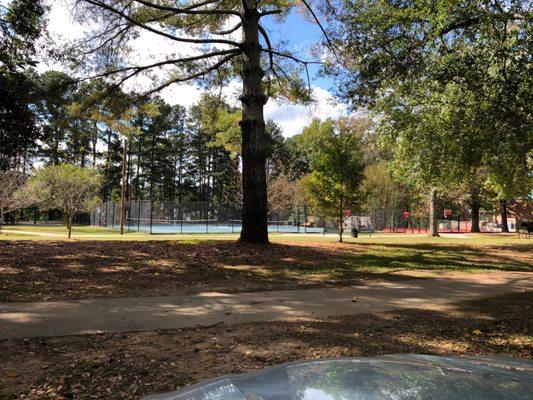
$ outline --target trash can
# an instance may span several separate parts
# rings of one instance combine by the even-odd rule
[[[356,228],[351,228],[351,237],[356,238],[358,237],[358,229]]]

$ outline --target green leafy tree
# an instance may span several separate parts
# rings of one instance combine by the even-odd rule
[[[0,5],[0,43],[0,71],[17,71],[36,64],[35,60],[33,59],[35,51],[34,43],[42,34],[44,27],[44,22],[43,17],[45,12],[45,8],[42,1],[36,0],[12,0],[6,5]]]
[[[75,99],[74,95],[76,87],[73,79],[63,72],[55,71],[47,71],[37,78],[39,83],[39,95],[36,104],[37,114],[42,133],[42,137],[41,156],[45,158],[50,164],[58,164],[66,160],[65,149],[65,145],[71,133],[71,125],[72,119],[68,107]]]
[[[483,168],[485,151],[483,113],[478,112],[479,103],[458,85],[450,84],[443,88],[435,82],[422,82],[407,89],[400,86],[378,100],[375,107],[376,111],[382,113],[382,118],[378,126],[378,130],[384,142],[390,149],[393,155],[393,166],[397,179],[430,190],[430,234],[437,237],[437,190],[444,187],[464,185],[472,194],[473,220],[479,220],[480,190],[482,183],[479,172]]]
[[[362,133],[358,128],[357,121],[346,119],[342,119],[338,121],[327,120],[323,122],[315,119],[309,127],[305,128],[299,138],[301,144],[309,154],[309,162],[312,172],[305,178],[303,183],[308,197],[318,214],[327,217],[337,219],[339,224],[339,241],[343,241],[343,234],[344,214],[345,210],[355,210],[360,207],[362,199],[360,188],[364,176],[363,172],[361,142]]]
[[[3,226],[6,213],[12,212],[30,205],[30,201],[27,197],[20,194],[19,192],[24,183],[24,176],[21,172],[10,170],[12,171],[4,171],[0,170],[0,234]]]
[[[29,178],[24,188],[22,189],[25,196],[32,199],[35,204],[44,209],[55,209],[61,212],[68,229],[68,237],[71,237],[72,226],[75,215],[78,213],[91,210],[98,200],[97,194],[100,187],[100,176],[96,170],[89,168],[84,168],[70,164],[59,164],[45,167],[37,171],[35,175]]]
[[[36,89],[35,83],[28,74],[16,72],[0,71],[0,170],[15,169],[25,169],[28,163],[28,159],[36,145],[36,141],[39,139],[41,135],[36,123],[35,115],[31,108],[34,101],[34,96]]]
[[[45,10],[41,1],[29,0],[13,0],[5,4],[0,5],[0,146],[0,170],[12,168],[25,169],[29,151],[35,146],[35,142],[39,137],[39,131],[36,126],[34,114],[31,109],[35,88],[35,82],[26,70],[36,64],[34,58],[35,51],[34,43],[41,35],[44,29],[44,21],[43,17]]]
[[[92,117],[107,125],[110,130],[116,132],[122,141],[121,174],[120,217],[120,234],[124,234],[124,227],[126,215],[126,203],[128,192],[128,183],[129,185],[128,173],[131,169],[129,166],[131,144],[135,137],[142,134],[142,130],[140,126],[134,122],[138,121],[140,116],[157,117],[160,113],[156,103],[147,102],[142,104],[120,109],[119,113],[115,112],[97,112],[93,112]]]
[[[144,117],[143,134],[137,137],[137,143],[133,147],[137,152],[137,167],[141,166],[142,171],[146,178],[149,189],[147,195],[154,199],[184,201],[189,195],[191,184],[188,175],[190,164],[189,156],[190,144],[190,136],[186,126],[186,111],[181,105],[170,106],[158,98],[156,102],[160,114],[152,118]],[[142,178],[139,174],[139,169],[137,169],[136,179]]]
[[[379,210],[379,213],[375,213],[375,217],[374,225],[381,229],[386,226],[394,215],[394,211],[401,209],[403,207],[404,191],[401,185],[395,180],[390,171],[390,162],[383,160],[365,166],[364,173],[364,180],[362,186],[362,190],[364,194],[364,209],[371,213],[374,210]]]
[[[427,132],[426,137],[441,136],[422,150],[434,156],[433,165],[426,164],[425,182],[439,180],[438,161],[443,147],[454,152],[456,156],[443,158],[453,180],[462,163],[467,162],[456,185],[470,180],[473,210],[477,208],[480,185],[486,184],[477,180],[481,170],[490,178],[491,186],[502,200],[531,190],[526,183],[530,174],[529,162],[533,145],[530,133],[532,128],[532,82],[530,51],[532,42],[531,5],[526,1],[497,2],[473,1],[452,1],[432,2],[428,1],[400,2],[357,0],[346,4],[336,15],[338,24],[332,24],[332,32],[342,44],[343,62],[331,66],[330,70],[339,80],[340,95],[354,104],[366,104],[373,107],[393,92],[398,100],[395,107],[378,107],[379,111],[397,115],[408,107],[417,112],[415,107],[430,109],[435,101],[434,91],[455,115],[448,114],[445,121],[437,121],[427,112],[427,121],[434,120],[433,126],[453,126],[453,135],[439,135],[436,128]],[[428,160],[426,154],[417,154],[417,146],[410,148],[410,157]],[[434,112],[443,117],[436,106]],[[462,122],[472,130],[461,127]]]
[[[229,106],[220,95],[204,94],[198,103],[191,108],[189,117],[190,127],[192,158],[191,168],[197,173],[200,200],[212,204],[216,201],[220,202],[222,198],[227,198],[225,191],[225,185],[231,185],[237,175],[240,152],[240,129],[238,123],[238,111]]]

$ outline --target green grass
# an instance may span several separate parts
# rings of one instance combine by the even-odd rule
[[[451,235],[445,234],[435,239],[422,234],[376,233],[372,235],[363,234],[356,238],[351,238],[348,233],[344,235],[344,243],[373,244],[388,243],[401,245],[418,244],[426,244],[480,246],[486,245],[490,246],[507,245],[527,245],[533,242],[525,238],[518,238],[516,234],[482,234]],[[235,240],[239,237],[237,233],[218,234],[214,233],[204,234],[156,234],[152,235],[142,232],[126,232],[121,236],[117,230],[101,227],[78,225],[73,227],[72,234],[72,240],[123,240],[132,241],[161,240],[184,241],[229,240]],[[67,228],[63,225],[4,225],[0,240],[67,240]],[[338,242],[338,234],[323,234],[270,233],[270,241],[275,242],[291,243],[326,242]]]
[[[72,240],[125,240],[129,241],[164,240],[231,240],[239,236],[236,234],[188,234],[184,235],[168,234],[162,234],[152,235],[142,232],[126,232],[121,236],[117,230],[93,226],[77,225],[72,228]],[[68,240],[66,226],[57,224],[59,225],[7,225],[3,227],[3,232],[0,236],[0,240]]]

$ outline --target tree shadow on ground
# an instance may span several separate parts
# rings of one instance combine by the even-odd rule
[[[6,396],[18,393],[28,399],[40,398],[39,393],[47,393],[51,390],[66,398],[137,398],[145,394],[168,391],[196,382],[226,374],[246,372],[286,362],[306,359],[371,356],[383,354],[406,353],[452,355],[492,355],[531,359],[533,348],[531,343],[532,321],[531,308],[533,293],[521,293],[459,304],[446,311],[406,310],[353,316],[329,317],[288,322],[269,322],[228,326],[220,325],[209,328],[194,328],[153,332],[108,334],[23,340],[8,340],[0,343],[0,350],[4,356],[0,372],[0,387],[4,388]]]
[[[419,268],[443,268],[447,266],[452,270],[455,266],[459,269],[472,268],[517,271],[533,271],[532,245],[501,246],[461,245],[440,244],[428,243],[416,244],[394,243],[366,243],[355,245],[375,249],[380,249],[389,255],[394,255],[402,262],[414,261],[419,263]]]
[[[0,274],[2,285],[0,301],[27,301],[105,297],[161,296],[193,293],[203,290],[215,290],[229,292],[316,287],[320,285],[352,285],[368,279],[395,280],[407,279],[399,271],[419,269],[444,270],[469,270],[475,267],[490,270],[531,270],[531,264],[507,254],[494,254],[482,249],[455,246],[367,245],[292,245],[286,244],[248,245],[225,241],[193,242],[151,241],[143,242],[89,241],[77,242],[55,241],[46,242],[38,241],[3,242],[0,248]]]

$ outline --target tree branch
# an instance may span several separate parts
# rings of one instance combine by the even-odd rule
[[[273,52],[271,42],[269,38],[267,33],[263,27],[259,24],[258,27],[259,31],[263,37],[267,45],[268,49],[269,58],[270,62],[270,69],[273,69]]]
[[[204,15],[207,14],[230,15],[235,15],[240,17],[240,13],[236,11],[231,10],[227,10],[209,9],[196,10],[196,8],[206,5],[218,2],[219,0],[214,1],[212,0],[208,0],[200,3],[194,4],[188,7],[182,8],[167,6],[160,5],[144,0],[132,0],[138,3],[142,4],[148,7],[160,10],[167,11],[171,11],[178,14],[185,14],[196,15],[200,14]]]
[[[284,11],[280,9],[272,9],[274,10],[269,10],[259,13],[260,17],[262,17],[270,15],[280,14]]]
[[[339,60],[339,59],[336,52],[337,48],[330,39],[326,31],[320,21],[318,17],[312,8],[307,2],[306,0],[301,0],[303,4],[304,4],[311,14],[313,18],[318,25],[322,32],[328,44],[332,49],[336,59]]]
[[[262,49],[262,51],[271,53],[278,56],[290,59],[298,63],[303,65],[308,64],[323,64],[323,62],[322,61],[310,60],[311,61],[303,60],[290,54],[283,53],[275,50],[267,49]]]
[[[229,50],[225,50],[212,52],[199,55],[177,59],[166,60],[142,66],[134,66],[126,67],[109,71],[83,79],[84,80],[93,79],[98,78],[105,77],[123,72],[132,71],[139,73],[146,70],[162,66],[172,64],[179,64],[194,61],[205,59],[217,56],[232,54],[238,54],[241,52],[236,49],[231,49]]]
[[[258,28],[260,33],[263,37],[267,45],[269,51],[268,52],[270,65],[269,68],[279,81],[279,78],[276,73],[274,69],[274,63],[272,51],[272,47],[270,39],[265,29],[259,24],[258,23]],[[267,87],[265,103],[265,105],[270,96],[271,90],[271,80],[269,75],[267,78]]]
[[[196,73],[183,77],[173,79],[146,92],[138,98],[138,101],[164,89],[172,84],[185,82],[197,79],[219,69],[223,65],[241,53],[235,52],[223,58],[219,61],[211,66],[200,71]]]
[[[101,1],[95,0],[82,0],[88,3],[106,10],[120,16],[129,22],[144,29],[153,33],[170,39],[175,41],[188,43],[201,44],[214,44],[214,43],[231,45],[240,48],[241,44],[233,41],[222,39],[202,39],[184,38],[178,37],[151,27],[130,17],[130,16],[111,6]]]
[[[450,32],[451,32],[458,29],[467,28],[476,24],[481,20],[481,17],[472,17],[459,21],[457,21],[440,30],[438,33],[438,36],[443,36]]]
[[[212,34],[219,35],[227,35],[236,31],[242,26],[242,23],[240,22],[233,27],[226,30],[212,32]]]

